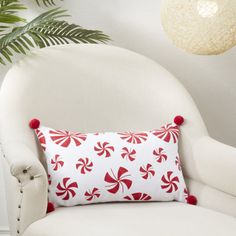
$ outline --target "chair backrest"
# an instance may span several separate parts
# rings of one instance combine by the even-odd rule
[[[20,141],[29,146],[39,156],[33,137],[33,133],[28,126],[28,121],[34,117],[39,118],[44,125],[55,128],[74,130],[84,132],[107,131],[126,131],[130,130],[137,131],[147,130],[158,128],[167,122],[171,122],[175,115],[183,115],[187,121],[182,128],[181,153],[183,159],[191,158],[191,146],[196,139],[207,134],[206,129],[198,110],[191,97],[181,84],[168,72],[155,62],[145,57],[124,49],[103,45],[67,45],[65,46],[57,46],[36,51],[12,67],[6,76],[1,89],[0,98],[0,128],[2,143]],[[183,149],[184,144],[187,148]]]

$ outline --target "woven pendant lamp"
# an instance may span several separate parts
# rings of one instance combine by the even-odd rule
[[[193,54],[208,55],[216,55],[224,52],[236,45],[236,0],[163,0],[162,5],[161,15],[163,28],[168,36],[173,42],[177,46]]]

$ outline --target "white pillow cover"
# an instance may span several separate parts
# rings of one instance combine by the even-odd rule
[[[136,133],[130,132],[120,132],[92,133],[84,134],[75,132],[56,130],[42,126],[35,130],[39,141],[45,153],[50,178],[49,185],[49,200],[58,206],[72,206],[80,204],[85,204],[103,202],[126,201],[170,201],[174,200],[182,202],[186,202],[188,195],[182,172],[178,151],[179,128],[176,124],[172,123],[164,126],[158,130],[148,131]]]

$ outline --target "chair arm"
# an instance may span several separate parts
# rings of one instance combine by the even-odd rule
[[[4,147],[3,155],[9,165],[11,174],[23,183],[23,181],[25,185],[27,182],[31,180],[32,179],[27,177],[32,177],[36,178],[42,176],[46,174],[44,167],[36,156],[27,146],[21,143],[9,143],[4,145],[3,149]]]
[[[230,215],[236,218],[236,197],[234,196],[221,191],[199,182],[192,179],[190,179],[186,178],[185,180],[188,187],[189,192],[197,197],[197,205],[202,207],[211,209],[225,214]]]
[[[9,143],[3,145],[4,169],[4,174],[6,186],[7,201],[8,209],[9,220],[11,235],[21,235],[30,224],[45,216],[46,214],[48,192],[47,191],[48,185],[46,172],[43,166],[40,162],[35,154],[25,145],[21,143]]]
[[[236,196],[236,183],[235,185],[236,177],[236,148],[226,145],[215,140],[209,137],[205,136],[195,143],[194,148],[194,160],[199,176],[199,181],[211,187],[215,188],[231,195]]]

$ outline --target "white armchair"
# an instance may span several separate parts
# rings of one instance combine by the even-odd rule
[[[142,56],[130,51],[116,47],[101,45],[69,45],[39,50],[13,66],[6,76],[0,92],[0,124],[1,140],[4,156],[3,161],[5,176],[10,227],[12,236],[58,236],[73,235],[90,236],[127,235],[131,236],[152,235],[212,236],[235,235],[236,229],[236,149],[220,143],[210,138],[200,114],[192,99],[180,83],[169,73],[156,63]],[[28,126],[28,121],[34,117],[39,117],[43,124],[60,129],[80,130],[82,132],[131,130],[150,130],[158,127],[178,114],[184,115],[186,121],[181,130],[180,152],[184,171],[191,194],[195,194],[198,198],[198,206],[193,206],[181,203],[172,202],[164,203],[157,202],[149,203],[112,203],[60,208],[50,214],[46,214],[47,198],[47,176],[41,152],[36,143],[33,132]]]

